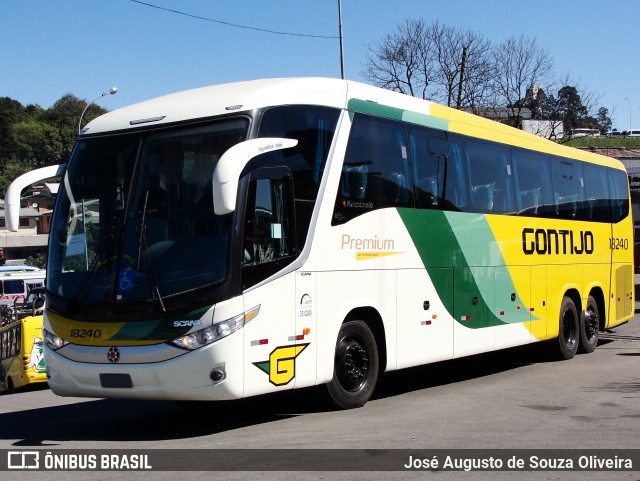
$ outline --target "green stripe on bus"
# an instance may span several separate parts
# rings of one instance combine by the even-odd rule
[[[442,130],[448,130],[449,122],[445,120],[422,113],[395,108],[369,101],[357,99],[350,99],[346,108],[351,112],[357,112],[386,118],[439,129]]]
[[[210,307],[210,306],[203,307],[181,315],[172,316],[162,319],[128,322],[109,340],[116,341],[141,340],[172,340],[185,334],[195,326],[199,322]],[[175,325],[175,321],[193,321],[191,322],[179,322]],[[201,328],[206,327],[206,323],[202,323]]]
[[[480,328],[529,321],[529,314],[526,310],[511,315],[507,321],[498,318],[492,308],[495,292],[517,292],[511,279],[502,279],[496,284],[493,266],[504,266],[504,261],[492,232],[483,214],[464,214],[431,210],[397,209],[405,225],[440,298],[450,315],[459,323],[462,316],[471,316],[462,325],[471,328]],[[519,297],[513,302],[523,304]],[[487,259],[487,245],[490,253]],[[447,274],[446,269],[451,269],[451,273]]]

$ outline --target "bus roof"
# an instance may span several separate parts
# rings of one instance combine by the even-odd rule
[[[91,121],[83,130],[81,135],[87,135],[128,130],[148,125],[173,124],[195,119],[205,118],[276,105],[312,104],[340,108],[353,108],[354,101],[360,101],[354,110],[364,110],[381,116],[400,118],[409,122],[434,126],[441,129],[561,156],[569,157],[622,169],[623,165],[615,159],[561,145],[554,142],[509,126],[459,110],[440,105],[433,102],[357,82],[327,78],[277,78],[222,84],[174,93],[112,111]]]
[[[339,108],[344,108],[347,88],[347,82],[338,79],[316,78],[285,78],[281,79],[268,79],[222,84],[174,93],[112,111],[88,123],[82,133],[91,134],[117,130],[131,129],[148,124],[156,125],[173,123],[194,119],[211,117],[241,111],[246,111],[271,105],[290,104],[312,104],[332,106]]]

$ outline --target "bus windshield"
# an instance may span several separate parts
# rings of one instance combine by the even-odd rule
[[[47,278],[47,290],[54,296],[65,301],[70,310],[75,305],[148,303],[166,312],[166,299],[223,281],[226,275],[231,223],[230,216],[214,215],[211,185],[212,175],[217,161],[228,148],[246,139],[249,122],[245,117],[222,120],[203,125],[140,133],[82,139],[77,144],[68,165],[55,210],[49,248],[49,264],[51,269]]]

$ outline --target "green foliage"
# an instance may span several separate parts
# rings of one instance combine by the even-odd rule
[[[14,158],[13,158],[4,163],[0,168],[0,192],[4,193],[12,181],[20,175],[34,168],[26,162],[23,162]]]
[[[598,137],[580,137],[571,139],[563,143],[568,146],[586,148],[592,147],[599,148],[640,148],[640,137],[632,137],[618,136],[612,137],[600,136]]]
[[[25,265],[36,267],[41,269],[45,269],[46,267],[47,260],[47,256],[43,254],[39,253],[34,257],[28,257],[25,261]]]
[[[66,93],[47,110],[35,105],[24,106],[17,101],[6,97],[0,97],[0,197],[4,197],[7,186],[18,176],[35,168],[65,163],[70,155],[78,133],[78,124],[80,116],[88,102]],[[93,103],[84,115],[83,124],[108,111]]]

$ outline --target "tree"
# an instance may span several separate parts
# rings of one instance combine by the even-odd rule
[[[62,149],[60,153],[60,163],[65,162],[69,157],[78,134],[78,128],[80,116],[87,105],[86,101],[82,100],[71,94],[66,94],[54,103],[52,107],[46,111],[43,120],[58,129],[59,134],[62,144]],[[83,126],[92,119],[107,112],[107,110],[99,106],[94,103],[89,106],[82,120]]]
[[[47,123],[33,120],[17,123],[12,126],[12,133],[17,151],[17,157],[21,159],[32,168],[42,167],[59,163],[64,154],[65,144],[61,136],[59,129]]]
[[[19,176],[28,171],[32,169],[29,165],[22,161],[14,158],[15,159],[10,160],[1,166],[0,177],[0,192],[2,192],[2,196],[4,199],[4,194],[12,181],[16,179]]]
[[[0,195],[4,195],[6,188],[17,176],[33,168],[64,163],[69,157],[78,134],[79,117],[88,103],[70,94],[62,96],[51,108],[45,110],[36,105],[23,106],[18,102],[7,97],[0,98]],[[108,111],[93,103],[84,114],[83,124]]]
[[[596,110],[597,99],[593,93],[569,80],[554,79],[552,59],[547,50],[540,46],[535,39],[514,36],[495,46],[476,33],[442,25],[435,21],[428,27],[422,19],[406,19],[396,30],[368,48],[367,58],[362,75],[375,85],[406,94],[436,101],[443,104],[493,118],[503,119],[506,108],[509,124],[520,127],[525,114],[531,111],[531,119],[544,121],[544,131],[557,132],[561,123],[565,123],[565,129],[581,127],[608,129],[611,124],[607,109]],[[579,104],[572,105],[574,94],[578,96]],[[557,97],[549,92],[559,92]]]
[[[449,106],[472,109],[483,97],[490,74],[490,42],[469,30],[465,31],[456,28],[444,26],[435,21],[428,27],[423,20],[407,19],[397,27],[396,32],[389,34],[368,49],[367,61],[362,75],[375,85],[406,94],[434,100]]]
[[[497,105],[508,106],[513,123],[518,127],[521,123],[524,106],[523,100],[526,96],[527,89],[535,85],[543,85],[550,81],[553,66],[553,62],[547,51],[538,45],[536,39],[529,39],[522,35],[518,38],[513,37],[495,47],[493,53],[495,74],[494,81],[494,91],[496,95]]]
[[[612,121],[609,115],[609,110],[604,107],[600,107],[596,115],[596,120],[602,133],[606,132],[611,130],[612,126]]]
[[[422,20],[415,20],[405,19],[404,23],[398,25],[397,32],[386,35],[383,39],[372,46],[368,46],[367,63],[362,75],[377,86],[402,93],[427,99],[427,91],[434,76],[434,60],[432,38],[427,27]]]
[[[588,115],[588,110],[583,104],[580,96],[576,87],[566,85],[558,91],[557,106],[557,115],[564,123],[565,132],[578,128],[584,127],[589,128],[594,128],[595,120]]]
[[[17,101],[3,96],[0,100],[0,164],[4,159],[8,159],[15,155],[15,147],[11,133],[11,127],[14,123],[23,121],[27,119],[28,115],[24,107]]]
[[[438,22],[434,22],[430,29],[436,56],[435,62],[437,69],[434,75],[434,90],[433,99],[448,106],[473,110],[477,106],[481,106],[481,100],[486,94],[489,83],[491,68],[489,54],[491,46],[488,40],[469,30],[465,31],[447,26],[441,26]]]

